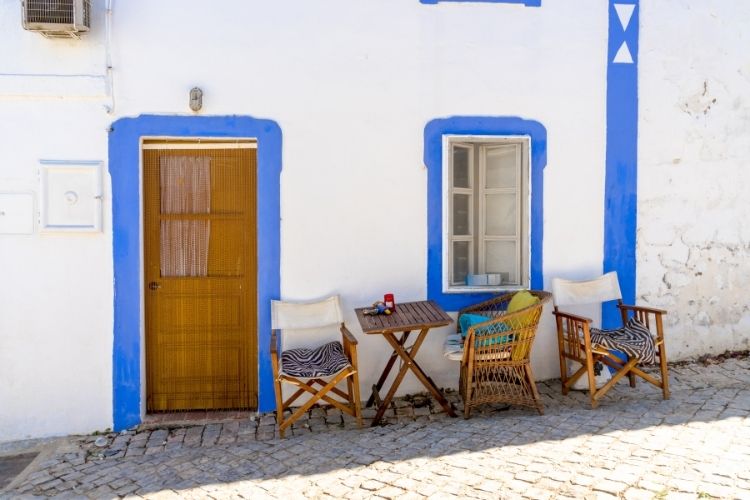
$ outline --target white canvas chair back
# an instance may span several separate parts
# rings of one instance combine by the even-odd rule
[[[552,281],[553,301],[556,306],[571,306],[592,304],[596,304],[612,300],[621,299],[621,293],[616,272],[609,272],[598,278],[592,280],[582,281],[574,281],[555,278]]]
[[[272,328],[280,330],[281,344],[281,351],[301,347],[314,348],[331,341],[341,341],[341,334],[339,327],[343,320],[339,296],[337,295],[318,302],[308,303],[296,303],[277,301],[272,301]]]
[[[583,281],[575,281],[556,278],[552,280],[553,301],[554,305],[567,312],[591,318],[595,327],[601,327],[601,303],[622,298],[616,272],[609,272],[595,279]]]

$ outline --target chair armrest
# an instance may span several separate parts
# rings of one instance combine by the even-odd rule
[[[659,315],[664,315],[669,313],[665,310],[654,308],[641,306],[621,304],[617,306],[621,309],[626,310],[637,311]]]
[[[350,332],[346,326],[342,323],[340,329],[344,343],[347,343],[351,345],[356,345],[359,343],[358,342],[351,332]]]
[[[278,344],[277,340],[278,336],[278,330],[273,329],[272,331],[270,347],[272,369],[274,378],[278,377],[280,373],[279,359],[278,350]]]
[[[560,311],[553,311],[554,315],[562,319],[568,319],[576,322],[585,323],[592,323],[592,319],[582,316],[564,312]]]
[[[272,332],[270,344],[270,350],[272,355],[274,356],[278,356],[278,351],[277,334],[277,330],[272,330]]]
[[[628,311],[632,312],[634,317],[644,324],[653,335],[652,325],[656,330],[655,334],[657,346],[663,343],[664,336],[663,321],[663,315],[667,314],[667,311],[660,309],[648,307],[622,304],[617,305],[621,312],[623,324],[627,322]],[[653,320],[651,319],[653,315]]]

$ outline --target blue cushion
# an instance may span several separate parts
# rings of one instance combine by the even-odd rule
[[[512,336],[499,336],[483,341],[481,340],[481,336],[511,330],[505,323],[499,323],[492,326],[493,327],[479,328],[475,329],[475,346],[485,346],[508,342]],[[459,327],[461,332],[461,336],[465,338],[470,327],[493,319],[485,315],[465,313],[461,315],[459,319]]]

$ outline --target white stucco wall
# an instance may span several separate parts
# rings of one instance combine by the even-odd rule
[[[668,324],[668,350],[671,360],[750,347],[750,308],[746,293],[750,286],[750,204],[748,198],[750,179],[750,74],[749,46],[750,3],[717,0],[666,2],[648,0],[641,2],[640,108],[639,139],[638,296],[646,302],[669,309]]]
[[[588,277],[601,272],[602,248],[607,22],[607,4],[597,1],[545,0],[542,8],[491,4],[422,5],[416,0],[300,2],[228,1],[218,10],[197,1],[114,0],[112,44],[115,113],[108,114],[102,2],[97,0],[93,32],[78,42],[52,41],[21,30],[17,5],[0,5],[0,46],[4,46],[0,61],[1,189],[39,191],[36,173],[38,158],[107,160],[107,125],[120,117],[148,114],[189,114],[187,93],[195,85],[205,90],[203,115],[249,115],[276,120],[283,133],[281,285],[283,299],[309,299],[335,293],[342,295],[349,326],[358,338],[363,392],[374,383],[389,352],[382,338],[362,336],[352,310],[392,291],[400,301],[426,298],[427,173],[423,163],[423,130],[429,120],[456,115],[518,116],[539,121],[548,129],[547,164],[544,176],[544,282],[553,276]],[[0,440],[88,431],[112,426],[112,262],[109,185],[106,177],[103,234],[0,236],[0,256],[5,264],[0,320]],[[456,387],[458,364],[444,360],[440,350],[447,328],[433,332],[419,354],[423,367],[441,386]],[[550,313],[546,311],[532,360],[538,379],[558,376],[557,349]],[[423,389],[410,374],[400,389],[402,393]],[[576,250],[570,250],[569,231],[583,227]],[[10,74],[89,75],[94,76],[14,76]]]
[[[2,271],[0,290],[0,441],[97,430],[111,426],[112,360],[112,238],[108,208],[104,217],[104,232],[97,234],[41,234],[37,223],[32,235],[0,235],[0,259]],[[111,119],[102,108],[105,102],[103,32],[97,28],[85,42],[50,41],[20,29],[20,7],[18,2],[1,2],[0,10],[0,192],[33,192],[37,208],[40,194],[38,172],[40,159],[84,160],[107,160],[106,130]],[[109,183],[105,176],[104,195],[109,199]]]

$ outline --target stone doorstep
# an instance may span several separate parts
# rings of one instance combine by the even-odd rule
[[[207,411],[163,413],[147,415],[143,422],[130,431],[140,432],[148,430],[167,430],[215,424],[220,425],[235,422],[241,422],[251,419],[259,425],[263,421],[270,419],[275,423],[275,411],[263,413],[251,411],[226,410],[228,411]],[[432,401],[432,409],[428,403],[433,399],[428,393],[424,392],[397,398],[391,403],[391,411],[394,407],[405,408],[420,408],[420,415],[432,413],[438,413],[443,411],[438,402]],[[326,405],[314,405],[308,412],[307,417],[303,416],[299,419],[300,423],[321,413],[325,414],[326,410],[333,410],[332,418],[340,418],[341,411]],[[442,389],[448,399],[458,399],[457,391],[449,389]],[[363,417],[367,417],[366,412],[375,413],[373,408],[365,408],[363,400],[362,405]],[[329,421],[327,425],[333,425]]]
[[[179,412],[147,415],[143,422],[135,428],[136,431],[151,430],[170,429],[199,426],[205,426],[213,424],[223,424],[253,419],[258,422],[263,414],[253,411],[243,411],[229,410],[225,412],[215,411]]]

